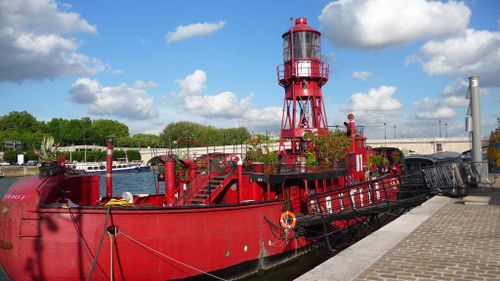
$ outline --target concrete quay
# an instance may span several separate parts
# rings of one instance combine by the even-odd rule
[[[29,176],[38,175],[39,173],[39,168],[36,166],[3,166],[1,167],[0,168],[0,174],[2,174],[6,177],[16,177]]]
[[[469,191],[469,196],[456,199],[440,196],[436,196],[385,226],[295,280],[301,281],[352,280],[366,281],[370,280],[482,280],[486,281],[500,280],[500,179],[497,175],[494,187],[481,187]]]

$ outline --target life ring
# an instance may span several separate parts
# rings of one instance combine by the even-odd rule
[[[284,228],[291,229],[295,227],[296,223],[296,217],[294,213],[289,211],[286,211],[282,213],[280,217],[280,225]]]
[[[399,181],[397,177],[393,178],[391,178],[390,181],[390,185],[393,186],[398,185],[399,183]]]

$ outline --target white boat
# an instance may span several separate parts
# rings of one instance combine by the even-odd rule
[[[66,164],[66,167],[73,170],[77,173],[88,174],[106,174],[106,162],[76,162],[72,163]],[[150,166],[146,164],[142,163],[135,162],[117,161],[113,161],[112,168],[113,173],[129,173],[146,172],[150,171]]]

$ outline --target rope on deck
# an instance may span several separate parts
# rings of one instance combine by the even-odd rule
[[[104,225],[103,231],[102,231],[98,247],[94,260],[92,264],[91,269],[87,278],[87,281],[90,281],[94,270],[97,263],[100,252],[101,251],[105,235],[107,231],[108,219],[109,221],[111,207],[108,207],[107,210]]]
[[[121,234],[128,239],[142,247],[153,252],[154,253],[169,260],[176,262],[184,266],[201,273],[222,281],[227,281],[227,280],[209,273],[200,269],[194,267],[176,259],[172,257],[166,255],[148,246],[133,238],[121,231],[118,233]]]

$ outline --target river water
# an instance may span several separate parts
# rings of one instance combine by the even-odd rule
[[[243,281],[257,280],[262,281],[281,281],[292,280],[306,272],[334,255],[339,251],[333,252],[329,251],[326,247],[320,245],[309,253],[291,262],[270,271],[266,271],[265,273],[252,276]],[[125,174],[117,174],[113,175],[113,185],[114,195],[121,195],[121,192],[128,191],[134,194],[147,193],[152,194],[156,192],[157,183],[155,174],[149,172],[147,173]],[[8,188],[20,178],[0,178],[0,199]],[[101,194],[105,194],[105,177],[101,175]],[[9,280],[0,266],[0,281],[9,281]],[[349,245],[346,242],[343,246],[337,249],[339,250]],[[160,190],[163,190],[163,184],[161,184]]]

